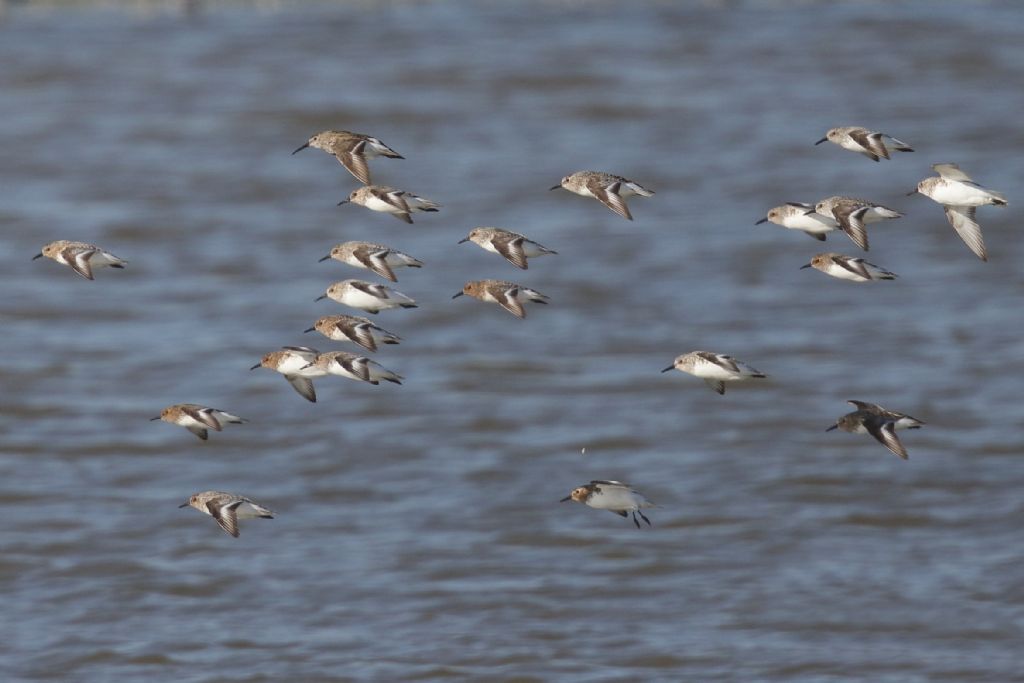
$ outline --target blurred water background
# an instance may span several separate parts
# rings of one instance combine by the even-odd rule
[[[240,3],[214,6],[9,4],[0,23],[0,323],[0,516],[0,663],[6,680],[377,681],[1024,681],[1021,461],[1022,257],[1018,215],[1024,169],[1024,7],[1015,2],[635,2]],[[275,372],[247,370],[264,353],[286,344],[357,350],[301,331],[340,305],[313,301],[333,280],[377,277],[318,257],[350,238],[382,242],[426,261],[423,270],[400,270],[398,288],[420,301],[420,309],[382,312],[378,322],[404,338],[374,358],[408,378],[402,387],[319,379],[319,403],[305,403]],[[857,252],[842,234],[823,244],[759,220],[771,206],[843,193],[865,197],[907,213],[903,219],[870,226],[870,260],[901,275],[897,281],[858,286],[799,268],[817,251]],[[372,160],[373,179],[438,200],[445,208],[409,224],[339,202],[357,183],[334,159],[315,149],[289,155],[313,133],[330,127],[374,134],[407,158]],[[956,237],[936,203],[905,192],[947,160],[1010,197],[1009,209],[978,209],[992,261],[980,263]],[[875,401],[928,421],[926,429],[902,433],[912,459],[902,463],[869,437],[826,431],[853,398]],[[628,480],[657,502],[651,529],[558,499],[592,477]],[[594,201],[547,189],[565,174],[588,167],[623,174],[658,192],[630,202],[636,221],[626,222]],[[659,373],[678,353],[703,348],[734,354],[772,376],[717,396],[689,375]],[[206,488],[244,493],[278,512],[276,520],[244,522],[237,541],[180,501]],[[449,299],[467,279],[515,279],[552,297],[522,321],[471,298]],[[474,225],[506,226],[559,251],[523,270],[460,240]],[[52,239],[93,241],[131,262],[127,271],[100,270],[94,283],[33,254]],[[834,125],[862,125],[900,137],[918,150],[881,164],[815,141]],[[211,404],[251,419],[204,442],[151,417],[175,401]]]

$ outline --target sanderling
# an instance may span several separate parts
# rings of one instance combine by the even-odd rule
[[[378,344],[399,344],[400,337],[380,327],[366,318],[348,315],[328,315],[320,318],[315,322],[313,327],[306,329],[306,333],[317,331],[330,339],[337,341],[351,341],[372,352],[378,351]]]
[[[327,130],[316,134],[292,153],[293,155],[308,147],[317,148],[335,156],[346,169],[364,185],[371,183],[367,159],[379,156],[400,159],[404,158],[375,137],[353,132]]]
[[[801,269],[812,267],[832,277],[859,282],[864,282],[880,280],[892,280],[896,278],[895,274],[873,264],[869,263],[858,257],[847,256],[832,252],[818,253],[812,258],[811,262],[801,267]]]
[[[388,213],[407,223],[413,223],[411,215],[413,211],[436,212],[441,206],[437,203],[407,192],[384,186],[371,185],[358,188],[351,193],[348,198],[338,203],[339,206],[350,202],[372,210]]]
[[[663,373],[676,369],[703,379],[713,390],[720,394],[725,394],[725,382],[768,377],[764,373],[728,355],[704,351],[693,351],[676,357],[672,365],[662,370]]]
[[[353,279],[349,279],[333,283],[322,296],[317,297],[315,301],[329,298],[342,304],[363,310],[372,314],[376,314],[380,311],[396,308],[414,308],[418,307],[413,299],[390,287]]]
[[[465,284],[462,291],[454,295],[453,299],[465,294],[482,301],[497,303],[518,318],[525,318],[526,314],[522,299],[527,299],[536,303],[547,304],[549,298],[533,289],[506,281],[487,279],[488,280],[470,281]]]
[[[274,512],[256,503],[247,497],[219,491],[204,491],[191,496],[189,500],[179,506],[179,508],[192,507],[213,517],[224,531],[237,538],[239,534],[238,519],[264,518],[273,519]]]
[[[986,205],[1006,206],[1008,202],[1003,193],[985,188],[975,182],[954,163],[940,163],[931,166],[940,176],[926,178],[919,182],[916,189],[907,195],[919,193],[944,206],[945,215],[956,232],[969,248],[983,261],[987,261],[987,254],[979,224],[975,221],[975,210],[977,206]]]
[[[247,420],[221,410],[196,404],[185,403],[172,405],[163,409],[160,415],[153,417],[150,421],[160,420],[182,426],[202,440],[208,440],[208,428],[217,431],[222,431],[224,424],[245,424]]]
[[[646,189],[639,184],[623,177],[603,172],[591,171],[578,171],[562,178],[559,185],[553,186],[551,190],[562,188],[581,196],[595,198],[614,212],[629,220],[633,219],[624,199],[634,195],[646,197],[652,196],[654,192]]]
[[[882,158],[890,159],[890,151],[913,152],[914,150],[905,143],[884,133],[875,132],[861,127],[846,126],[848,127],[838,127],[828,130],[825,137],[815,143],[815,145],[828,141],[838,145],[844,149],[860,153],[877,162]],[[885,140],[889,142],[887,147]]]
[[[94,245],[82,242],[65,240],[58,240],[45,245],[39,254],[35,255],[32,260],[38,259],[45,256],[63,265],[67,265],[80,275],[89,280],[94,280],[93,269],[99,267],[107,266],[120,269],[124,268],[127,262]]]
[[[557,253],[517,233],[499,228],[489,227],[477,227],[472,230],[467,237],[460,240],[459,244],[470,241],[488,251],[500,254],[519,269],[528,269],[528,258]]]
[[[876,414],[887,420],[893,421],[895,430],[904,429],[918,429],[927,423],[923,421],[903,413],[886,409],[877,404],[856,400],[848,400],[847,402],[858,410],[868,411]]]
[[[800,231],[820,241],[825,241],[827,233],[837,230],[837,224],[832,218],[816,214],[814,206],[808,204],[793,202],[771,208],[765,217],[755,222],[755,225],[771,222],[786,228]]]
[[[900,441],[895,432],[896,428],[918,428],[924,423],[907,415],[886,410],[877,405],[856,401],[848,401],[859,409],[841,416],[837,422],[825,430],[831,431],[837,428],[850,433],[869,434],[885,446],[892,452],[904,460],[908,459],[908,454],[906,449]],[[861,405],[867,406],[861,409]]]
[[[321,262],[333,259],[355,267],[367,269],[393,282],[398,282],[392,268],[405,267],[419,268],[423,266],[422,262],[404,253],[383,245],[368,242],[356,241],[348,241],[334,246],[329,254],[318,260]]]
[[[883,220],[901,218],[903,214],[887,207],[857,198],[842,196],[832,196],[818,202],[813,209],[816,213],[835,220],[842,231],[846,233],[855,244],[866,251],[870,248],[865,225]]]
[[[340,376],[377,385],[383,380],[400,385],[403,377],[385,368],[378,363],[366,357],[357,354],[341,351],[320,353],[307,367],[314,367],[326,373]]]
[[[280,350],[265,354],[259,363],[249,368],[253,370],[264,367],[275,371],[283,375],[293,388],[302,396],[311,402],[316,402],[316,392],[311,378],[323,376],[327,373],[316,367],[308,367],[320,352],[310,347],[285,346]]]
[[[641,512],[641,508],[656,506],[628,484],[616,481],[595,480],[576,488],[559,502],[575,501],[596,509],[609,510],[623,517],[627,517],[631,513],[635,525],[640,528],[637,514],[650,526],[650,520]]]

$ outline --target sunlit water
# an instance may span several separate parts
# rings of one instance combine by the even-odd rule
[[[103,10],[47,14],[15,6],[0,24],[0,216],[3,229],[0,461],[2,665],[8,679],[231,681],[237,680],[962,681],[1020,681],[1024,577],[1020,562],[1022,293],[1020,230],[1024,9],[1014,3],[711,3],[705,4],[443,3],[303,6],[276,12],[210,11],[194,19]],[[340,305],[313,301],[333,280],[374,275],[317,259],[345,239],[381,241],[425,261],[423,270],[401,269],[396,287],[419,300],[420,309],[382,312],[379,322],[404,338],[374,358],[408,378],[402,387],[319,379],[319,403],[305,403],[275,372],[247,370],[264,353],[286,344],[357,350],[301,331]],[[773,225],[753,226],[770,206],[842,193],[863,196],[907,213],[903,219],[870,226],[870,260],[901,275],[897,281],[858,286],[799,268],[818,250],[857,251],[842,234],[822,244]],[[357,183],[329,156],[313,149],[289,156],[311,133],[337,127],[374,134],[407,158],[372,160],[374,179],[442,202],[440,214],[417,214],[415,226],[339,202]],[[941,161],[953,161],[1011,199],[1009,209],[978,209],[992,261],[980,263],[955,236],[937,204],[904,194]],[[875,401],[928,421],[926,429],[901,433],[912,459],[902,463],[869,437],[826,431],[853,398]],[[700,347],[734,354],[772,377],[718,396],[683,373],[658,374],[677,354]],[[658,502],[651,529],[558,499],[590,478],[626,479]],[[658,193],[629,201],[636,220],[627,223],[594,201],[547,189],[567,173],[588,167],[627,175]],[[277,519],[244,522],[237,541],[181,501],[205,488],[243,492],[278,512]],[[513,228],[560,252],[522,270],[459,239],[477,224]],[[52,239],[95,241],[131,263],[88,282],[48,260],[29,260]],[[496,306],[453,296],[469,278],[515,279],[552,297],[520,322]],[[918,150],[879,164],[814,140],[842,124],[864,124],[904,139]],[[166,404],[189,401],[222,407],[252,420],[200,442],[181,428],[147,420]]]

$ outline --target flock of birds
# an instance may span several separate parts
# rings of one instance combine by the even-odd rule
[[[412,223],[414,212],[436,212],[441,205],[406,191],[371,183],[368,161],[374,157],[404,158],[374,136],[328,129],[313,136],[293,153],[312,147],[333,155],[362,184],[340,204],[352,203]],[[900,212],[863,199],[835,195],[813,205],[793,202],[772,208],[757,224],[771,222],[824,241],[829,233],[842,230],[863,251],[869,250],[867,224],[902,217]],[[252,369],[265,368],[279,372],[304,399],[317,401],[313,380],[330,374],[376,385],[383,381],[401,384],[402,377],[368,357],[344,351],[320,352],[310,347],[287,346],[264,355]],[[981,229],[975,219],[976,207],[986,205],[1007,206],[1005,195],[977,184],[953,162],[932,165],[937,176],[922,179],[908,196],[919,192],[942,205],[952,228],[980,259],[988,260]],[[855,410],[842,416],[829,429],[870,435],[899,457],[909,458],[895,431],[920,428],[925,422],[869,402],[850,400]],[[623,218],[633,220],[626,200],[632,196],[651,197],[654,193],[633,180],[605,172],[579,171],[562,178],[551,190],[563,189],[598,201]],[[753,366],[725,354],[697,350],[679,356],[663,372],[677,370],[701,378],[717,393],[724,394],[727,383],[767,377]],[[391,282],[397,282],[395,269],[422,267],[420,260],[384,245],[359,240],[337,244],[321,261],[333,260],[371,272]],[[629,517],[639,529],[639,519],[651,524],[641,509],[656,506],[630,485],[618,481],[595,480],[576,488],[564,499]],[[388,286],[356,279],[346,279],[329,286],[317,301],[327,298],[373,315],[383,310],[418,307],[414,299]],[[334,341],[351,342],[372,353],[382,345],[399,344],[400,338],[365,317],[341,314],[323,316],[304,332],[317,332]],[[244,496],[218,491],[194,493],[181,507],[190,506],[213,517],[226,533],[239,537],[238,519],[274,517],[272,511]],[[526,271],[529,259],[557,253],[521,234],[496,227],[476,227],[460,243],[471,242]],[[59,239],[44,246],[34,259],[46,256],[92,281],[97,267],[124,268],[128,262],[95,245]],[[525,302],[548,304],[548,297],[529,287],[505,280],[488,279],[468,282],[452,298],[464,295],[498,305],[519,319],[526,317]],[[876,161],[891,158],[891,152],[914,152],[909,145],[888,135],[859,127],[836,127],[815,144],[831,142]],[[203,441],[226,425],[247,422],[242,418],[222,410],[196,404],[174,404],[153,418],[183,427]],[[895,279],[896,275],[859,257],[824,251],[804,265],[836,278],[860,282]]]

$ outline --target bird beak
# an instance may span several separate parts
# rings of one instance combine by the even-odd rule
[[[329,254],[319,259],[318,262],[323,262],[329,260],[331,257],[331,255]]]
[[[178,506],[179,510],[181,508],[187,507],[189,506],[189,502],[187,500],[186,502]]]
[[[756,225],[762,224],[768,222],[768,218],[766,217],[755,222],[755,226]]]
[[[250,371],[257,369],[261,367],[261,363],[258,363],[250,368]]]
[[[450,297],[453,299],[457,298],[463,295],[465,293],[461,291]]]
[[[327,295],[325,294],[314,299],[314,302],[317,302],[326,298],[327,298]]]
[[[566,502],[571,500],[571,495],[569,496],[567,496],[559,501],[560,502]]]
[[[916,188],[910,192],[906,193],[905,197],[906,196],[911,196],[918,193],[918,189]],[[37,258],[39,257],[34,257]]]
[[[311,143],[307,142],[292,152],[292,156],[293,155],[309,147]]]
[[[33,256],[31,260],[36,260],[42,257],[43,255],[44,254],[40,253],[34,256]]]
[[[666,368],[661,371],[663,373],[670,371],[674,369],[674,365],[673,365]]]
[[[811,215],[816,213],[816,209],[812,209],[808,211],[806,211],[805,213],[801,214],[805,216]]]
[[[349,202],[351,200],[347,199],[341,200],[343,201],[338,202],[336,206],[340,206]]]
[[[150,418],[149,422],[150,421],[156,421],[161,419],[161,416],[155,416],[157,417]]]
[[[823,138],[815,143],[813,144],[818,145],[828,141],[828,140],[827,136]]]
[[[825,430],[826,432],[834,430],[838,428],[838,422],[837,424],[833,424],[833,425],[829,427]]]
[[[804,269],[812,267],[812,266],[811,262],[800,267],[799,269]]]
[[[466,242],[469,241],[469,236],[458,241],[457,244],[461,244]]]
[[[306,369],[313,366],[316,363],[311,362],[299,368],[301,370]]]
[[[548,189],[551,191],[556,190],[561,188],[561,187],[560,183],[559,185],[556,185]]]
[[[309,333],[315,331],[315,327],[312,327],[305,330],[304,329],[304,333]]]

